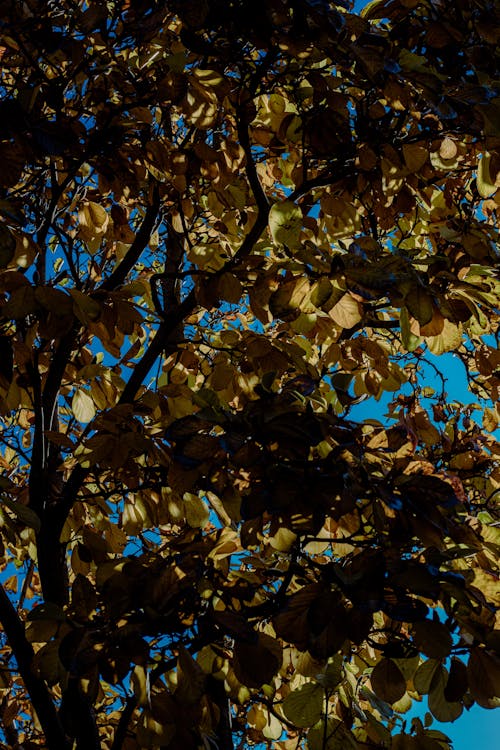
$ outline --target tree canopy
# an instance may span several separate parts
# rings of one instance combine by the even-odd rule
[[[112,750],[219,748],[448,750],[451,740],[431,722],[452,722],[475,703],[488,709],[500,705],[498,522],[500,383],[499,324],[500,88],[500,9],[494,0],[375,0],[356,13],[348,0],[108,0],[0,0],[0,491],[1,582],[0,703],[2,748]],[[447,394],[442,354],[460,361],[475,403],[463,405]],[[404,719],[415,700],[429,705],[425,719]],[[356,404],[373,403],[372,419],[356,417]],[[441,376],[442,388],[428,386],[429,367]],[[377,404],[391,394],[385,418]]]

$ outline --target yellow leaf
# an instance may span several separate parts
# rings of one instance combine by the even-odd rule
[[[33,262],[38,252],[38,248],[32,238],[25,234],[16,236],[16,246],[13,259],[10,265],[15,267],[16,266],[23,268],[28,268]]]
[[[188,253],[188,258],[192,263],[196,264],[199,268],[211,271],[216,271],[221,269],[227,261],[230,256],[225,248],[219,244],[200,244],[192,247]]]
[[[483,154],[478,164],[476,183],[479,194],[484,198],[488,198],[495,193],[498,186],[496,183],[496,175],[492,176],[490,172],[491,156],[487,154]]]
[[[207,523],[209,519],[209,511],[207,506],[201,498],[191,493],[184,493],[183,497],[186,520],[189,525],[193,528],[203,528]]]
[[[484,429],[489,432],[493,432],[497,428],[499,423],[497,413],[493,410],[485,407],[483,414],[483,418],[482,420]]]
[[[272,238],[275,243],[285,246],[292,251],[296,251],[301,247],[300,236],[303,220],[301,209],[296,204],[291,201],[283,201],[272,206],[269,213],[269,226]]]
[[[87,423],[93,419],[96,413],[94,403],[90,395],[79,388],[75,393],[72,400],[72,410],[75,417],[79,422]]]
[[[275,535],[269,538],[269,542],[273,548],[281,552],[288,552],[294,543],[297,537],[297,535],[290,530],[284,527],[280,527]]]
[[[498,607],[500,607],[500,580],[498,574],[481,568],[474,568],[474,575],[473,586],[483,593],[485,598],[490,601]]]
[[[330,317],[341,327],[347,329],[353,328],[358,323],[362,320],[362,309],[360,303],[353,298],[350,293],[346,293],[334,306],[329,312]]]
[[[438,335],[434,336],[425,337],[428,348],[434,354],[439,355],[445,352],[451,351],[458,348],[461,344],[462,340],[462,334],[461,327],[445,319],[444,318],[443,329]]]
[[[99,235],[103,235],[106,231],[108,227],[110,218],[105,209],[97,203],[89,201],[84,204],[82,208],[78,211],[78,215],[79,225],[78,232],[84,241],[90,241]]]
[[[205,130],[211,127],[217,119],[218,111],[218,99],[212,88],[205,88],[200,81],[192,79],[189,85],[189,89],[183,100],[183,112],[188,122],[201,130]]]

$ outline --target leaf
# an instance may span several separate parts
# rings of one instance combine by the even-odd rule
[[[427,289],[419,285],[413,288],[405,297],[405,304],[410,314],[419,322],[421,326],[424,326],[432,320],[434,313],[434,306],[432,298]]]
[[[97,203],[92,201],[87,201],[80,210],[78,216],[80,225],[79,230],[84,239],[90,239],[105,231],[109,222],[109,215],[103,207]]]
[[[41,526],[40,518],[34,510],[28,506],[4,496],[0,501],[13,512],[20,522],[38,532]]]
[[[95,610],[97,605],[97,598],[95,590],[93,586],[88,579],[79,573],[73,582],[71,596],[71,605],[77,617],[85,620],[88,619]]]
[[[362,308],[360,304],[350,293],[346,293],[332,308],[329,312],[330,317],[341,327],[348,330],[354,327],[362,320],[363,314]]]
[[[310,289],[308,280],[304,278],[296,278],[298,279],[281,284],[277,291],[272,294],[269,300],[269,307],[274,317],[285,319],[291,314],[295,314],[297,310],[304,312],[313,312],[314,308],[309,299]]]
[[[11,231],[4,223],[0,222],[0,269],[6,268],[10,263],[14,256],[16,245],[16,239]]]
[[[454,702],[461,701],[468,687],[467,667],[461,660],[455,657],[452,657],[448,679],[444,691],[444,697],[449,702]]]
[[[497,428],[499,423],[498,418],[497,412],[487,407],[484,408],[482,421],[483,427],[489,432],[494,432]]]
[[[445,691],[448,680],[448,672],[443,666],[439,666],[434,676],[428,698],[428,703],[429,709],[433,715],[437,720],[442,722],[455,721],[461,714],[463,710],[463,706],[461,702],[450,702],[446,700]]]
[[[401,342],[405,349],[409,352],[415,351],[422,341],[421,337],[414,334],[411,329],[410,324],[408,309],[406,306],[402,306],[400,310]]]
[[[150,691],[149,676],[146,668],[141,665],[136,665],[131,674],[130,680],[133,693],[137,700],[137,705],[141,707],[147,706],[150,702]]]
[[[448,656],[451,650],[453,642],[449,629],[442,622],[427,620],[423,620],[413,624],[412,632],[414,644],[429,658],[439,659]]]
[[[199,664],[185,648],[181,647],[179,651],[177,668],[177,687],[174,694],[177,701],[184,705],[188,705],[194,703],[198,704],[202,697],[205,691],[206,676]]]
[[[467,676],[470,690],[473,697],[479,705],[485,708],[494,708],[500,706],[500,659],[498,655],[480,647],[475,647],[471,652],[467,667]]]
[[[208,522],[209,518],[209,510],[206,503],[199,496],[188,493],[184,493],[183,497],[183,501],[186,519],[189,525],[193,528],[204,528]]]
[[[101,307],[98,302],[88,295],[83,293],[76,289],[71,289],[70,293],[74,301],[74,312],[81,322],[85,324],[96,321],[100,318],[101,312]]]
[[[81,389],[75,391],[72,400],[72,410],[75,417],[79,422],[86,423],[90,422],[94,417],[96,413],[94,403],[90,395]]]
[[[439,150],[439,154],[442,159],[447,160],[454,159],[457,154],[458,150],[457,146],[454,140],[446,136],[441,143]]]
[[[312,726],[318,722],[324,712],[325,690],[320,684],[310,682],[292,691],[288,694],[283,702],[282,707],[283,712],[288,720],[292,722],[295,726],[303,728]]]
[[[412,144],[407,144],[403,145],[403,154],[406,165],[409,171],[413,173],[419,171],[428,160],[429,156],[428,148],[417,143]]]
[[[63,609],[59,606],[51,602],[47,602],[36,606],[27,614],[27,619],[34,622],[44,620],[60,622],[64,622],[66,618]]]
[[[220,298],[232,304],[237,304],[242,296],[243,288],[239,280],[232,273],[225,273],[220,277],[217,288]]]
[[[329,660],[329,662],[325,670],[321,673],[315,675],[317,682],[324,688],[329,691],[336,687],[342,680],[344,675],[343,664],[343,659],[341,655],[337,654]]]
[[[483,593],[486,599],[494,603],[498,607],[500,607],[500,581],[498,573],[476,567],[474,570],[473,586]]]
[[[392,659],[383,658],[375,666],[370,676],[370,680],[373,689],[377,696],[387,703],[391,704],[395,703],[402,698],[406,691],[406,682],[400,670]]]
[[[490,154],[484,153],[478,163],[476,182],[477,188],[479,193],[482,198],[488,198],[495,193],[499,185],[496,184],[498,180],[496,175],[492,176],[490,172],[491,158]]]
[[[439,355],[459,348],[462,342],[462,334],[461,327],[444,318],[442,332],[438,335],[426,337],[426,342],[429,349],[434,355]]]
[[[55,685],[64,675],[65,671],[61,663],[59,656],[59,641],[51,641],[43,646],[36,654],[34,658],[34,668],[50,686]]]
[[[234,658],[233,667],[238,680],[243,684],[249,687],[260,688],[264,683],[269,683],[278,671],[282,662],[282,649],[279,641],[264,633],[259,633],[255,643],[237,641],[234,648]]]
[[[437,670],[440,666],[440,660],[430,658],[422,663],[418,668],[414,676],[413,681],[415,688],[420,695],[424,695],[429,693],[431,688],[432,682]]]
[[[342,722],[337,719],[328,717],[325,728],[324,718],[308,731],[307,736],[307,750],[356,750],[359,746],[351,733],[345,727]]]
[[[301,246],[301,242],[300,235],[303,222],[303,217],[300,208],[294,203],[290,201],[284,201],[282,202],[273,204],[269,212],[268,222],[272,238],[274,242],[287,248],[291,251],[297,251]]]

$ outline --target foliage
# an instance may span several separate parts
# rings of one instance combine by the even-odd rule
[[[498,705],[500,692],[497,559],[500,542],[494,507],[500,483],[497,407],[463,406],[428,387],[424,374],[448,351],[462,360],[474,396],[497,403],[500,390],[498,244],[496,222],[500,200],[499,7],[489,0],[375,0],[357,14],[348,3],[319,0],[124,0],[1,1],[0,176],[0,283],[1,535],[2,553],[0,688],[4,747],[120,750],[234,747],[447,749],[450,740],[430,722],[455,720],[475,702],[488,709]],[[393,395],[387,419],[356,420],[356,402]],[[423,695],[429,709],[424,723],[403,716]]]

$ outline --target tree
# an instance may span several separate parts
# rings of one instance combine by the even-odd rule
[[[349,3],[318,0],[123,0],[1,1],[0,178],[0,291],[1,527],[2,561],[0,679],[3,747],[102,750],[271,747],[282,750],[392,747],[398,750],[449,748],[449,740],[430,721],[452,721],[474,703],[492,709],[500,700],[496,500],[500,485],[497,407],[500,386],[498,244],[496,222],[500,200],[499,8],[486,0],[376,0],[356,14]],[[460,358],[479,405],[462,406],[426,383],[426,368],[441,369],[437,356],[448,351]],[[393,393],[388,419],[356,420],[356,402]],[[429,705],[426,721],[405,722],[404,713],[424,695]]]

